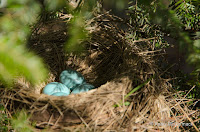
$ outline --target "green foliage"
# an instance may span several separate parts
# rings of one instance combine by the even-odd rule
[[[78,10],[82,15],[83,16],[88,19],[89,18],[91,17],[93,9],[94,9],[96,5],[96,1],[98,0],[85,1],[87,0],[80,0],[85,2],[83,2],[83,3],[79,8],[78,6]]]
[[[108,1],[104,0],[104,2],[105,4],[112,5],[112,7],[116,7],[118,9],[116,10],[120,10],[119,11],[124,9],[126,6],[126,2],[127,4],[128,0],[110,0]]]
[[[66,43],[66,51],[69,52],[79,53],[84,49],[84,45],[79,42],[82,41],[86,38],[87,34],[86,30],[84,29],[84,25],[85,23],[83,17],[80,17],[80,14],[76,16],[74,16],[73,20],[71,20],[69,31],[69,35],[70,35],[69,39]]]
[[[66,8],[67,2],[66,0],[54,0],[56,1],[48,0],[44,0],[44,3],[46,6],[45,5],[46,9],[44,10],[51,11],[57,11],[64,8],[65,6]]]
[[[179,0],[177,1],[173,0],[170,6],[175,12],[178,18],[181,22],[183,26],[182,26],[185,30],[189,30],[189,31],[194,33],[190,34],[192,40],[189,40],[192,42],[186,47],[190,47],[188,51],[188,55],[187,62],[188,62],[192,65],[195,66],[196,70],[191,73],[192,79],[191,78],[186,80],[186,82],[192,86],[194,85],[196,86],[190,93],[192,97],[197,98],[199,95],[200,97],[199,85],[199,81],[200,63],[199,65],[200,57],[200,31],[199,33],[200,27],[200,5],[200,1],[196,0]],[[188,42],[189,38],[187,35],[188,38],[184,37],[185,40],[186,38]],[[184,36],[186,36],[185,34]],[[184,46],[183,48],[185,48]]]
[[[155,23],[159,20],[160,21],[162,21],[162,17],[161,19],[157,17],[156,22],[152,22],[151,19],[151,13],[149,13],[149,10],[151,10],[151,12],[152,12],[156,11],[153,9],[157,7],[153,5],[149,7],[151,9],[149,9],[145,8],[145,5],[140,4],[132,2],[130,2],[129,5],[128,12],[129,18],[129,22],[132,27],[129,36],[127,36],[127,39],[131,39],[136,40],[147,38],[147,39],[156,37],[157,38],[153,41],[149,41],[152,43],[153,46],[155,43],[155,48],[159,48],[158,49],[163,47],[167,47],[169,45],[163,45],[164,40],[163,39],[162,37],[164,34],[161,29],[162,29],[160,25]]]
[[[7,85],[12,85],[13,79],[19,76],[25,76],[33,85],[45,79],[47,75],[47,71],[41,59],[32,53],[27,51],[25,47],[26,40],[30,34],[30,25],[33,25],[38,19],[39,14],[41,13],[40,20],[47,20],[50,18],[54,18],[58,15],[56,13],[66,9],[66,7],[70,7],[68,2],[64,0],[59,0],[55,1],[45,0],[43,4],[44,9],[41,4],[37,3],[36,1],[22,0],[17,1],[13,0],[8,0],[6,11],[0,19],[0,43],[1,47],[0,52],[0,78],[3,83]],[[84,40],[86,38],[87,34],[86,30],[84,30],[85,22],[85,18],[91,17],[91,11],[95,4],[94,0],[89,2],[86,2],[82,5],[78,4],[77,10],[68,10],[75,16],[70,23],[69,34],[70,38],[67,42],[66,47],[67,51],[76,51],[80,52],[84,49],[84,45],[80,45],[80,40]],[[42,6],[42,11],[40,10]]]
[[[13,129],[17,132],[33,132],[34,130],[33,126],[31,126],[29,121],[29,117],[25,111],[23,110],[19,112],[12,118],[12,123]]]
[[[5,108],[1,105],[0,106],[0,131],[3,132],[7,132],[8,131],[8,127],[10,123],[10,120],[5,112]]]
[[[23,0],[16,1],[14,0],[8,0],[8,5],[6,11],[6,13],[1,17],[0,18],[0,47],[1,45],[0,52],[0,78],[3,83],[7,85],[12,85],[13,79],[19,76],[25,76],[31,83],[35,84],[39,82],[40,81],[44,80],[47,75],[47,72],[40,58],[31,53],[26,50],[25,45],[27,39],[30,33],[30,25],[34,24],[36,22],[38,14],[40,11],[39,5],[35,1]]]
[[[173,0],[171,5],[170,5],[176,13],[178,17],[184,25],[186,29],[198,30],[200,27],[199,22],[200,16],[199,12],[200,13],[199,7],[198,5],[198,1],[194,1],[194,2],[190,0],[181,0],[177,1],[177,2]]]
[[[126,99],[130,96],[135,92],[137,91],[144,86],[150,82],[155,76],[153,76],[151,77],[143,83],[132,89],[132,90],[123,98]],[[114,107],[118,107],[123,105],[123,103],[121,100],[119,104],[120,105],[116,104],[115,103]],[[126,101],[128,102],[124,102],[125,107],[126,106],[130,105],[130,102]]]
[[[148,31],[151,29],[149,19],[149,14],[145,13],[145,11],[136,5],[132,5],[127,9],[129,9],[130,23],[133,27],[133,29],[131,30],[135,31],[139,31],[140,29],[140,28],[144,27],[143,30],[144,31],[146,31],[146,35],[147,34],[151,33]],[[136,36],[136,33],[135,34]]]
[[[181,26],[183,25],[177,16],[175,12],[175,11],[168,9],[166,5],[163,2],[163,0],[154,1],[152,0],[147,1],[138,1],[136,5],[134,2],[134,5],[129,7],[129,10],[131,10],[130,16],[130,20],[134,21],[136,18],[136,22],[134,25],[138,26],[144,30],[146,28],[147,31],[151,28],[151,32],[146,32],[148,38],[151,35],[156,36],[154,35],[162,34],[160,33],[156,33],[154,32],[159,30],[166,34],[169,33],[171,36],[181,38],[181,37],[184,39],[188,36],[182,33],[182,28]],[[187,41],[184,40],[185,44],[186,43],[190,43],[191,42],[187,39],[186,39]]]
[[[188,62],[196,66],[196,70],[192,74],[192,78],[187,76],[186,75],[187,80],[183,80],[185,75],[181,75],[182,80],[178,81],[184,82],[184,86],[177,82],[177,85],[181,87],[176,89],[183,90],[189,89],[194,85],[196,86],[191,92],[188,96],[189,97],[197,98],[200,95],[198,83],[200,78],[198,77],[200,66],[199,62],[200,60],[200,45],[199,36],[200,36],[199,32],[194,32],[200,29],[199,16],[199,5],[200,7],[199,1],[183,0],[174,1],[170,0],[166,5],[166,0],[161,0],[153,1],[155,0],[144,1],[146,0],[136,1],[136,0],[129,3],[130,4],[129,9],[130,23],[132,27],[132,33],[127,37],[135,40],[143,38],[157,37],[159,39],[155,43],[155,47],[158,48],[166,47],[168,45],[162,46],[163,39],[162,38],[163,35],[169,35],[172,37],[177,39],[180,49],[185,51],[188,56]],[[195,33],[189,35],[185,30],[191,30]],[[196,36],[191,38],[191,35]]]
[[[178,82],[174,83],[177,85],[174,85],[174,89],[178,90],[179,91],[185,91],[183,92],[185,96],[186,93],[187,95],[187,93],[190,89],[190,94],[189,92],[187,98],[191,98],[189,99],[193,98],[198,99],[200,96],[200,82],[198,81],[199,79],[199,73],[198,73],[194,71],[193,71],[190,76],[187,75],[182,73],[178,73],[180,74],[176,76],[180,77],[176,80]],[[191,89],[193,86],[194,88],[191,91]]]
[[[88,33],[85,29],[86,25],[86,20],[92,17],[92,11],[94,8],[96,4],[95,1],[84,1],[86,2],[82,5],[79,5],[75,10],[71,11],[73,17],[69,24],[69,40],[67,40],[65,48],[67,52],[80,53],[84,50],[85,46],[84,44],[80,43],[82,41],[86,39],[87,39]]]
[[[187,49],[186,53],[190,55],[188,61],[192,63],[192,64],[196,64],[199,60],[200,52],[198,47],[197,49],[197,45],[199,45],[199,40],[194,40],[196,41],[191,40],[191,39],[187,32],[184,32],[186,29],[199,30],[200,23],[199,22],[199,7],[200,6],[194,5],[198,3],[193,4],[190,0],[180,0],[177,2],[173,1],[171,5],[170,4],[170,0],[167,6],[164,2],[164,0],[160,0],[156,1],[152,0],[146,1],[142,0],[140,1],[129,3],[134,5],[129,6],[130,23],[133,27],[133,31],[134,39],[138,39],[138,37],[141,37],[141,34],[145,34],[142,36],[149,37],[156,37],[169,34],[172,37],[176,38],[181,49],[183,50]],[[167,7],[169,4],[172,8]],[[200,68],[200,64],[196,69]],[[157,43],[157,47],[161,47],[158,45]]]

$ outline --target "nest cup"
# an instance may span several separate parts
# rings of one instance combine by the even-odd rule
[[[170,94],[169,89],[171,88],[171,84],[167,82],[159,76],[163,73],[159,69],[154,61],[156,52],[148,52],[148,50],[154,51],[154,47],[148,41],[136,43],[131,40],[124,39],[128,33],[129,25],[119,18],[106,13],[98,16],[87,24],[87,28],[90,33],[90,39],[81,43],[86,45],[87,52],[77,55],[72,53],[68,54],[63,51],[63,43],[68,39],[67,26],[62,19],[51,21],[44,23],[38,24],[31,37],[28,46],[32,50],[42,57],[50,70],[48,81],[41,84],[33,88],[22,78],[17,80],[14,88],[9,90],[1,89],[2,93],[1,98],[6,105],[7,110],[12,114],[18,109],[25,109],[31,114],[30,121],[35,122],[37,128],[41,129],[46,128],[53,130],[80,131],[129,131],[161,130],[172,131],[180,129],[177,127],[161,126],[163,127],[148,125],[156,120],[161,121],[170,118],[170,104],[166,102],[166,95]],[[59,81],[59,74],[67,68],[71,68],[81,73],[89,83],[93,84],[97,88],[81,94],[73,94],[66,96],[59,97],[46,95],[40,93],[46,84],[50,82]],[[150,80],[138,90],[128,96],[128,93],[140,84],[144,84],[152,76],[157,75]],[[176,122],[176,119],[171,119]]]

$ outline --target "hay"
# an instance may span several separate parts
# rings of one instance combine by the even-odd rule
[[[88,22],[87,28],[91,35],[89,40],[81,43],[86,45],[88,52],[80,55],[66,54],[63,50],[63,44],[67,38],[67,27],[61,20],[49,22],[45,24],[51,31],[45,32],[41,29],[45,25],[39,25],[37,32],[33,32],[33,36],[30,38],[29,47],[42,57],[51,71],[49,79],[45,82],[34,88],[22,78],[17,80],[14,89],[7,89],[1,88],[1,98],[6,109],[11,115],[15,113],[17,109],[26,109],[32,115],[30,119],[32,122],[36,122],[36,127],[40,129],[47,128],[54,131],[58,130],[73,131],[161,131],[177,131],[184,130],[185,127],[178,125],[166,125],[169,123],[182,123],[188,119],[193,125],[194,129],[197,129],[194,123],[198,121],[198,115],[197,111],[191,110],[185,104],[189,101],[182,97],[174,98],[178,93],[174,95],[171,89],[171,85],[168,80],[161,77],[165,72],[159,70],[155,60],[159,51],[155,51],[149,40],[156,41],[156,37],[139,41],[124,39],[128,33],[129,25],[121,19],[105,13]],[[98,88],[88,92],[75,95],[71,95],[64,97],[57,97],[40,94],[43,87],[49,82],[54,81],[58,81],[60,72],[68,67],[72,68],[82,73],[88,82]],[[155,76],[150,80],[141,88],[130,96],[125,98],[128,93],[134,88],[148,80],[151,76]],[[47,26],[59,25],[58,21],[62,26],[55,31]],[[124,102],[130,102],[129,106]],[[158,123],[165,123],[163,125]]]

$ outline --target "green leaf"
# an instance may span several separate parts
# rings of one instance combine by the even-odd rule
[[[82,14],[79,14],[77,15],[72,19],[69,30],[70,39],[66,42],[66,44],[65,48],[67,52],[74,52],[79,53],[84,49],[84,45],[80,43],[82,42],[81,41],[85,40],[87,36],[87,31],[85,29],[84,24],[85,22],[81,15]]]
[[[144,86],[148,83],[150,82],[148,81],[151,81],[154,76],[151,77],[143,83],[139,85],[129,92],[124,98],[125,99],[126,99],[130,96],[135,92]],[[121,100],[119,104],[116,104],[112,107],[118,107],[123,105],[123,103]],[[125,107],[126,105],[130,105],[130,102],[124,102]]]
[[[33,53],[27,51],[25,47],[25,45],[27,38],[30,33],[30,29],[29,25],[35,23],[39,12],[40,12],[40,7],[37,2],[26,0],[18,0],[20,1],[9,0],[8,3],[8,7],[10,7],[6,10],[10,13],[8,14],[3,15],[5,16],[0,17],[0,32],[1,30],[0,37],[0,80],[6,85],[12,85],[14,79],[20,76],[24,76],[33,84],[39,83],[40,82],[44,80],[47,76],[47,71],[41,59],[33,54]]]
[[[19,112],[18,112],[12,120],[12,125],[15,131],[18,132],[33,132],[34,130],[34,129],[30,124],[29,120],[29,116],[27,115],[26,111],[22,110]]]
[[[67,1],[65,0],[44,0],[45,5],[46,4],[48,12],[49,11],[53,11],[58,10],[63,8],[67,5]]]
[[[124,99],[128,98],[129,96],[144,86],[148,83],[150,82],[148,81],[151,81],[153,77],[150,78],[143,83],[141,84],[136,87],[125,96]]]

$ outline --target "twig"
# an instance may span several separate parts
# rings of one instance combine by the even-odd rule
[[[78,113],[74,108],[75,113],[78,115],[81,120],[90,131],[91,131],[91,129],[85,121]]]

